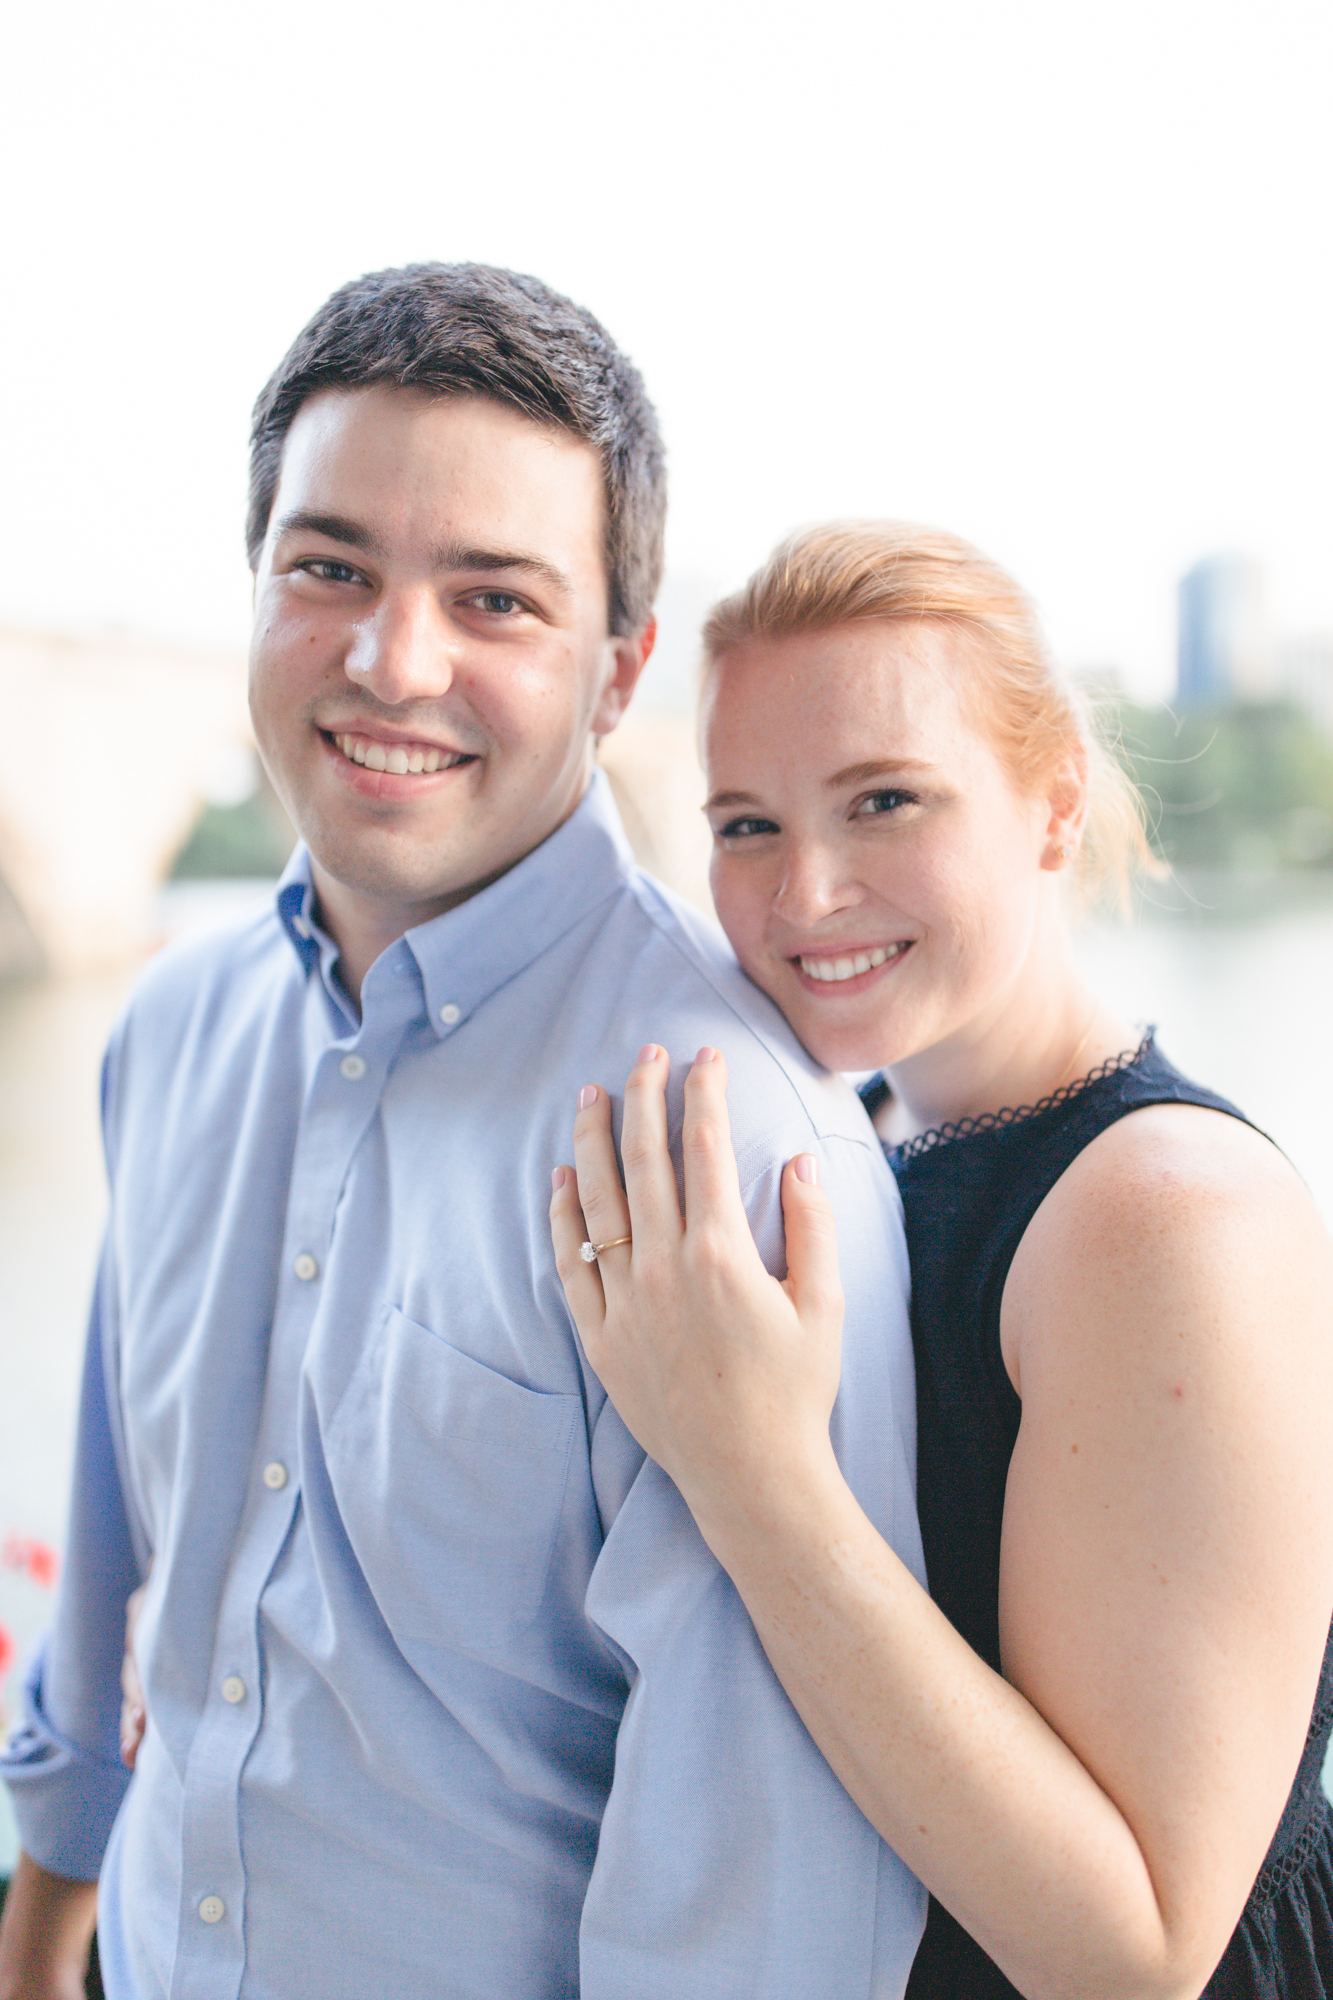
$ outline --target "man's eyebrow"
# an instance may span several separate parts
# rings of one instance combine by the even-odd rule
[[[492,573],[516,571],[543,580],[566,597],[574,595],[574,586],[569,576],[550,560],[533,552],[518,550],[483,549],[452,543],[440,546],[434,553],[434,564],[439,570]]]
[[[434,549],[431,560],[436,571],[467,571],[491,574],[514,571],[539,578],[567,598],[575,595],[572,579],[548,558],[526,550],[485,549],[447,542]],[[387,546],[373,530],[352,518],[310,509],[296,509],[280,519],[277,529],[278,537],[291,533],[315,533],[382,561],[387,558]]]
[[[381,559],[385,553],[384,544],[369,528],[349,517],[307,509],[297,509],[279,519],[276,533],[279,538],[290,533],[313,533]]]

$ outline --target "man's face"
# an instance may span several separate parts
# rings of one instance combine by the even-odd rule
[[[320,392],[301,407],[286,438],[277,490],[256,577],[249,695],[258,744],[275,786],[311,850],[322,909],[333,930],[358,922],[392,935],[463,900],[543,841],[573,810],[586,786],[591,735],[615,728],[648,651],[649,636],[608,637],[602,472],[592,447],[481,397],[437,399],[414,391],[374,387]]]

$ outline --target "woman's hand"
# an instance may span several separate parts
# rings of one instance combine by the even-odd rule
[[[557,1265],[586,1354],[632,1434],[677,1483],[709,1540],[737,1508],[761,1507],[796,1458],[831,1460],[828,1426],[839,1380],[842,1303],[834,1225],[813,1154],[788,1162],[781,1184],[789,1273],[782,1283],[768,1275],[756,1250],[740,1195],[725,1103],[725,1063],[715,1049],[701,1049],[686,1082],[682,1141],[686,1213],[682,1220],[667,1139],[665,1050],[650,1043],[627,1081],[621,1146],[625,1186],[618,1172],[607,1093],[591,1085],[581,1092],[574,1133],[577,1174],[557,1167],[550,1215]],[[628,1235],[633,1240],[585,1263],[579,1252],[584,1240],[607,1245]]]

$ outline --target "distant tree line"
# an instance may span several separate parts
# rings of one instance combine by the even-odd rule
[[[281,874],[294,843],[294,833],[268,781],[263,776],[252,796],[234,805],[204,804],[189,836],[175,858],[170,871],[173,879],[273,878]]]
[[[1262,869],[1333,869],[1333,739],[1292,703],[1276,701],[1174,711],[1121,704],[1118,711],[1118,749],[1145,798],[1158,847],[1172,865]]]
[[[1333,869],[1333,739],[1291,703],[1236,704],[1176,712],[1121,702],[1106,710],[1115,744],[1145,797],[1156,844],[1172,865],[1262,869]],[[252,797],[235,806],[206,806],[171,869],[174,877],[277,876],[289,855],[295,835],[266,780]]]

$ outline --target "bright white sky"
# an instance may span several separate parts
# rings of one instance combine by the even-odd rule
[[[475,258],[532,270],[591,306],[642,367],[665,424],[674,478],[669,570],[730,586],[794,523],[833,514],[902,514],[957,528],[1010,565],[1039,598],[1058,649],[1076,666],[1117,665],[1141,691],[1168,693],[1173,675],[1175,578],[1202,553],[1240,546],[1266,561],[1279,626],[1333,628],[1333,313],[1333,9],[1326,0],[912,0],[828,0],[817,6],[684,0],[657,9],[608,0],[483,5],[232,0],[225,7],[48,0],[9,17],[1,139],[6,255],[0,622],[79,630],[110,626],[229,647],[243,643],[249,602],[242,533],[246,429],[252,397],[302,322],[335,284],[364,269],[421,258]]]

